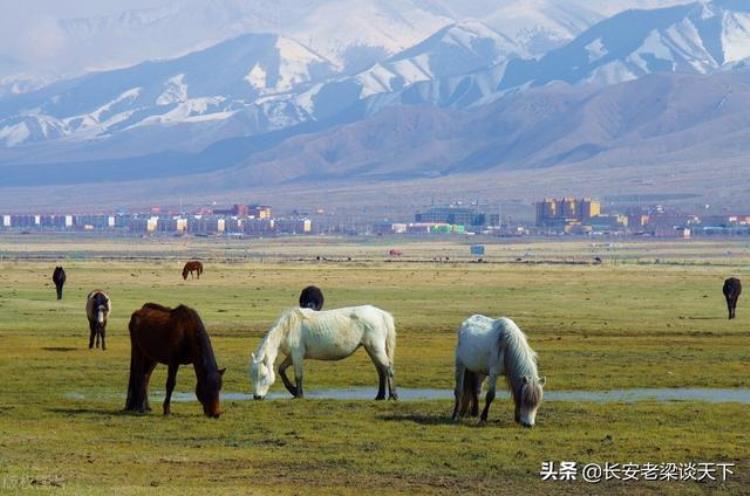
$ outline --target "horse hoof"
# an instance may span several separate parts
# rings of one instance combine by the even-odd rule
[[[377,397],[376,395],[375,401],[381,401],[385,400],[385,396],[383,395],[378,395]]]

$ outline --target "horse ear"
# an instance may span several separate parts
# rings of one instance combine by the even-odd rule
[[[226,368],[221,368],[223,369],[219,369],[218,372],[222,377],[226,371]]]
[[[539,379],[539,386],[544,387],[546,384],[546,376],[543,376],[543,377]]]

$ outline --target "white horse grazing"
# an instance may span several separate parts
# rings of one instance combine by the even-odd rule
[[[497,378],[501,375],[505,376],[515,404],[515,421],[526,427],[533,427],[537,411],[542,399],[546,378],[539,378],[536,361],[536,354],[529,346],[525,335],[512,320],[503,317],[496,320],[482,315],[473,315],[462,323],[458,331],[458,340],[455,357],[455,405],[453,415],[454,421],[465,414],[471,402],[472,416],[478,416],[478,396],[485,378],[489,378],[485,406],[480,419],[481,424],[486,422],[489,408],[495,396]]]
[[[376,400],[385,400],[385,386],[387,381],[390,399],[397,399],[394,372],[394,359],[396,336],[394,321],[391,314],[373,306],[367,305],[324,311],[317,311],[306,308],[294,308],[284,312],[262,340],[256,353],[251,354],[250,377],[254,390],[254,399],[263,399],[275,381],[274,364],[279,352],[287,355],[279,367],[279,373],[288,391],[297,398],[303,397],[303,359],[340,360],[349,356],[362,345],[365,349],[376,367],[379,377],[379,388]],[[293,365],[296,385],[292,385],[285,372],[289,365]]]

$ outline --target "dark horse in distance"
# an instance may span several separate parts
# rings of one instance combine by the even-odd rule
[[[725,280],[723,287],[723,291],[727,304],[730,320],[735,318],[735,314],[737,302],[742,290],[741,281],[737,278],[732,277]]]
[[[197,275],[198,280],[203,272],[203,264],[199,261],[188,261],[185,265],[182,272],[183,279],[186,280],[189,273],[192,279],[194,271]]]
[[[108,318],[111,311],[111,302],[109,297],[103,290],[93,290],[87,297],[86,312],[89,323],[90,331],[89,349],[92,349],[95,344],[98,349],[101,341],[101,349],[106,351],[105,338],[105,334]]]
[[[176,375],[180,364],[193,364],[197,380],[196,395],[203,407],[204,412],[208,417],[219,418],[220,412],[219,394],[225,369],[218,368],[209,337],[197,312],[188,307],[181,305],[173,309],[149,302],[132,314],[129,326],[131,342],[131,356],[130,375],[125,410],[142,413],[150,409],[148,402],[148,385],[151,374],[158,362],[168,365],[168,376],[166,384],[166,395],[163,406],[164,415],[169,415],[171,396],[176,383]]]
[[[312,285],[304,288],[301,293],[299,299],[299,306],[303,308],[307,308],[318,311],[322,309],[324,302],[324,297],[322,291],[317,287]]]
[[[65,283],[66,279],[66,274],[62,266],[57,266],[54,270],[52,279],[56,287],[57,296],[57,300],[61,300],[63,295],[63,287]]]

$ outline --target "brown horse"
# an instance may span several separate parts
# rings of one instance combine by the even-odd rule
[[[725,280],[723,287],[723,291],[727,304],[729,316],[730,320],[735,318],[737,301],[742,291],[741,281],[737,278],[732,277]]]
[[[197,275],[198,280],[203,272],[203,264],[199,261],[190,261],[185,264],[182,273],[183,279],[186,280],[189,273],[192,279],[193,273],[194,271]]]
[[[151,374],[158,362],[168,365],[168,375],[163,409],[164,415],[170,415],[170,399],[175,386],[178,368],[182,364],[193,364],[197,378],[196,395],[203,407],[204,413],[210,417],[218,418],[220,414],[219,394],[225,369],[218,368],[208,335],[198,314],[192,309],[182,305],[172,309],[153,303],[148,303],[132,314],[129,326],[131,341],[131,356],[130,375],[125,410],[143,413],[150,409],[148,402],[148,384]]]

